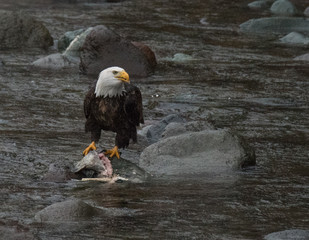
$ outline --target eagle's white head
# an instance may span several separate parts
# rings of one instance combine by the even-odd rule
[[[97,98],[98,97],[114,97],[120,95],[124,92],[124,83],[130,83],[128,73],[123,69],[119,67],[110,67],[100,72],[98,80],[96,84],[95,93]]]

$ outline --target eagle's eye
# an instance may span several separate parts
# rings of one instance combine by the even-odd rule
[[[115,70],[111,72],[114,74],[115,75],[119,72]]]

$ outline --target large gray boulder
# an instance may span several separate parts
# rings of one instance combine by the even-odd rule
[[[33,17],[28,14],[21,12],[8,12],[0,11],[0,49],[8,49],[31,48],[43,48],[45,49],[53,45],[53,39],[47,29],[42,23],[38,21]]]
[[[309,238],[309,230],[293,229],[289,230],[286,230],[269,234],[264,237],[264,240],[293,240],[308,240]]]
[[[271,7],[270,10],[273,14],[283,16],[292,16],[297,14],[297,10],[293,4],[290,1],[286,0],[278,0],[274,2]]]
[[[93,30],[88,34],[82,47],[80,69],[83,73],[97,76],[104,68],[112,66],[122,66],[131,76],[147,76],[153,72],[156,64],[153,52],[145,45],[135,44],[123,38],[111,30],[102,25],[93,28]],[[152,58],[149,54],[153,55]]]
[[[173,175],[200,174],[204,173],[213,175],[219,174],[230,173],[247,165],[255,165],[255,158],[254,151],[247,146],[240,138],[226,130],[205,130],[198,132],[188,132],[178,135],[165,138],[147,147],[142,153],[138,165],[153,175]]]
[[[291,32],[298,32],[309,33],[309,20],[303,19],[305,18],[285,17],[272,17],[270,18],[251,19],[240,25],[240,31],[244,33],[253,34],[266,37],[273,35],[283,34],[287,34]]]

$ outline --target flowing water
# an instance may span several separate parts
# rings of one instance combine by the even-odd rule
[[[210,0],[206,1],[129,0],[116,3],[107,3],[103,1],[81,1],[34,0],[18,1],[0,0],[0,9],[24,11],[42,20],[56,40],[66,31],[103,24],[131,40],[144,42],[155,52],[158,63],[157,71],[150,77],[131,80],[142,89],[146,124],[152,123],[171,113],[179,114],[188,120],[207,120],[219,128],[232,128],[245,138],[256,151],[257,164],[255,168],[237,173],[237,178],[215,180],[205,176],[188,177],[183,179],[165,178],[137,184],[116,184],[80,183],[73,181],[62,183],[48,183],[40,180],[51,163],[65,163],[70,166],[80,159],[82,150],[89,142],[89,136],[84,134],[83,98],[92,79],[71,71],[39,71],[31,68],[29,63],[56,50],[51,49],[45,52],[41,50],[11,50],[1,51],[0,59],[6,63],[0,67],[0,138],[1,186],[0,225],[8,229],[15,229],[12,239],[106,239],[259,239],[271,232],[297,228],[309,229],[309,188],[309,154],[308,63],[292,61],[294,57],[308,52],[308,48],[286,46],[267,40],[241,34],[238,30],[238,25],[252,18],[268,16],[268,11],[251,11],[246,6],[249,1]],[[88,221],[70,222],[59,224],[38,223],[33,219],[36,213],[48,205],[75,197],[100,207],[110,207],[122,209],[126,214],[109,218],[94,218]],[[192,57],[191,61],[173,61],[173,56],[178,53],[188,54]],[[110,147],[113,142],[113,135],[107,135],[99,144]],[[295,1],[301,9],[305,1]]]

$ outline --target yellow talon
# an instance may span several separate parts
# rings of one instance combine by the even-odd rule
[[[96,146],[94,141],[83,151],[83,155],[85,156],[92,150],[96,150]]]
[[[113,158],[111,157],[116,156],[119,160],[120,156],[119,153],[118,148],[116,145],[113,149],[109,150],[108,150],[103,154],[110,154],[110,158]]]

